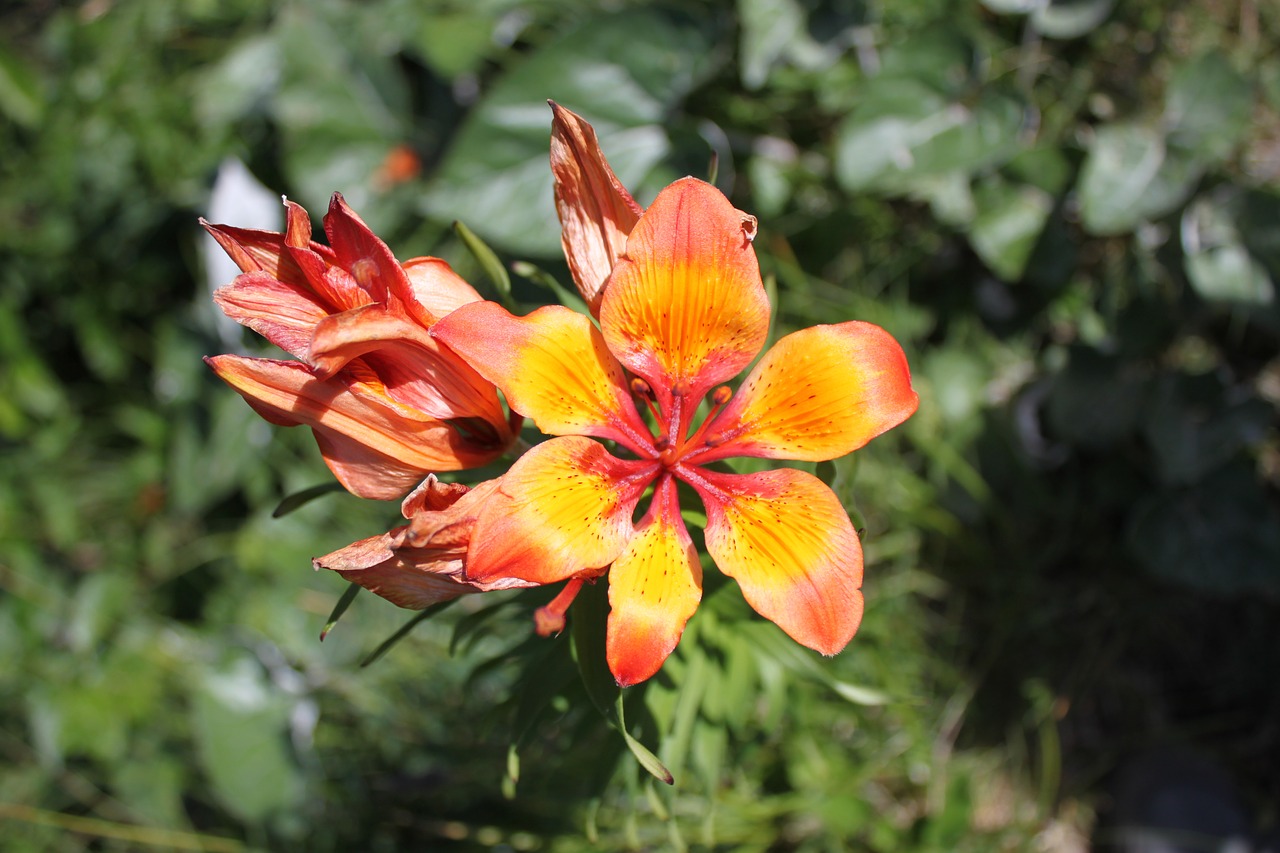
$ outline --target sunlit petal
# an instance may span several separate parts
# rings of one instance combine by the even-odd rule
[[[700,463],[731,456],[754,456],[814,461],[833,459],[858,449],[877,436],[906,420],[918,407],[918,397],[912,388],[907,360],[901,347],[882,327],[855,321],[836,325],[816,326],[785,336],[763,356],[722,414],[710,426],[706,434],[714,448],[689,458]]]
[[[214,301],[228,317],[252,329],[282,349],[299,358],[305,358],[309,350],[313,331],[318,323],[329,315],[327,307],[318,301],[309,288],[277,279],[264,271],[255,271],[238,276],[231,284],[220,288],[214,293]]]
[[[524,317],[515,317],[493,302],[477,302],[459,308],[433,326],[431,333],[464,357],[483,377],[499,387],[514,410],[532,419],[541,432],[553,435],[587,435],[616,440],[639,455],[653,456],[651,438],[628,392],[624,372],[608,350],[600,334],[587,317],[560,306],[546,306]]]
[[[766,339],[770,311],[751,241],[755,232],[755,219],[735,209],[715,187],[696,179],[685,178],[665,188],[637,224],[606,288],[601,310],[601,328],[610,350],[631,371],[648,380],[664,409],[670,410],[672,391],[686,400],[685,424],[692,408],[708,389],[738,374],[754,357]]]
[[[557,212],[562,225],[562,244],[570,270],[578,289],[594,315],[598,316],[604,285],[626,244],[627,236],[640,218],[642,210],[611,170],[600,148],[594,129],[579,116],[551,101],[553,113],[551,159]]]
[[[706,548],[722,572],[736,579],[748,603],[798,642],[829,656],[841,650],[855,633],[862,619],[863,599],[860,591],[863,563],[860,543],[846,512],[833,492],[814,476],[790,468],[745,475],[726,474],[706,471],[684,472],[686,480],[698,491],[707,509]]]
[[[657,462],[616,460],[600,443],[581,437],[561,437],[536,446],[524,454],[501,480],[500,492],[486,506],[475,528],[467,574],[469,580],[484,582],[507,576],[535,583],[551,583],[605,568],[622,553],[633,530],[632,516],[640,495],[657,474]]]
[[[449,425],[393,400],[373,373],[354,364],[346,371],[330,380],[319,380],[301,363],[223,355],[205,361],[265,419],[282,426],[305,425],[311,427],[327,463],[346,488],[363,497],[386,499],[399,498],[429,471],[478,467],[501,455],[502,448],[478,448]]]
[[[462,305],[482,300],[480,294],[454,271],[446,261],[433,257],[420,257],[405,261],[403,265],[415,301],[435,319],[443,317]]]
[[[655,674],[678,643],[686,623],[695,611],[701,598],[702,572],[695,548],[681,518],[674,480],[668,476],[660,480],[648,513],[638,526],[626,549],[609,570],[609,597],[611,609],[608,619],[606,647],[608,664],[619,685],[624,687],[644,681]]]

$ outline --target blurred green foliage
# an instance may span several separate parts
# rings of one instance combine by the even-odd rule
[[[264,849],[684,849],[918,851],[1083,849],[1105,775],[1129,752],[1169,740],[1216,754],[1276,821],[1280,650],[1280,357],[1280,14],[1272,3],[1196,1],[1171,9],[1164,3],[749,0],[663,5],[555,0],[303,2],[92,0],[73,7],[39,1],[0,12],[0,609],[0,810],[7,850]],[[489,596],[434,615],[368,670],[357,663],[407,619],[387,603],[361,596],[323,646],[315,640],[343,585],[306,569],[309,558],[386,528],[396,510],[334,494],[273,519],[279,499],[328,479],[306,434],[266,426],[204,369],[199,356],[258,343],[221,337],[203,282],[196,225],[220,162],[238,156],[268,186],[317,210],[338,189],[402,257],[439,253],[482,287],[485,278],[450,225],[459,218],[510,261],[530,260],[566,282],[550,194],[547,97],[591,119],[617,172],[643,203],[674,176],[706,173],[714,152],[721,188],[759,217],[761,266],[776,279],[779,329],[856,318],[881,323],[905,343],[923,402],[916,418],[853,457],[818,467],[866,530],[868,612],[862,631],[843,655],[822,661],[753,617],[734,587],[709,570],[705,601],[664,672],[616,705],[574,667],[571,637],[533,638],[528,613],[546,593]],[[592,704],[592,698],[676,776],[670,789],[650,779]],[[519,263],[510,298],[527,307],[557,298],[535,267]],[[406,148],[422,163],[419,175],[388,168]]]

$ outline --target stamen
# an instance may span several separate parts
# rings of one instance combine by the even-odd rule
[[[686,443],[687,447],[698,448],[699,441],[708,446],[713,447],[723,442],[724,438],[720,432],[707,433],[709,428],[723,407],[732,398],[732,390],[726,385],[715,389],[710,396],[712,406],[706,417],[697,431]]]
[[[584,582],[583,578],[573,578],[567,582],[564,588],[552,601],[536,610],[534,615],[535,629],[538,635],[545,637],[557,634],[564,630],[566,621],[565,613],[576,597]]]
[[[665,434],[661,434],[656,440],[654,444],[655,448],[659,451],[664,451],[671,446],[671,440],[669,436]]]
[[[643,379],[639,377],[633,377],[630,382],[631,392],[642,400],[657,424],[662,424],[662,418],[660,410],[657,405],[654,393],[650,385]]]

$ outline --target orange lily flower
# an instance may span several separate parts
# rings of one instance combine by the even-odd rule
[[[300,362],[222,355],[205,360],[268,421],[284,426],[309,425],[331,470],[348,490],[362,497],[389,499],[400,497],[431,471],[479,467],[501,456],[516,438],[519,420],[505,413],[493,386],[457,355],[429,335],[428,329],[446,313],[482,298],[441,259],[422,257],[399,264],[390,250],[345,203],[336,193],[324,221],[329,246],[312,241],[310,220],[304,208],[286,200],[287,228],[283,234],[202,223],[244,273],[215,293],[215,301],[228,316],[260,333]]]
[[[510,406],[554,437],[525,453],[499,483],[475,520],[464,576],[472,583],[570,581],[562,595],[541,614],[540,627],[555,629],[582,581],[609,574],[608,662],[619,685],[632,685],[653,676],[673,649],[701,598],[701,565],[678,508],[677,481],[692,487],[707,508],[706,546],[718,569],[736,579],[751,606],[799,642],[824,654],[836,654],[852,638],[862,618],[862,555],[858,537],[836,495],[815,476],[790,468],[738,475],[710,469],[709,464],[734,456],[821,461],[845,455],[911,416],[918,404],[903,350],[885,330],[862,321],[818,326],[781,338],[753,369],[735,395],[723,384],[749,365],[766,340],[770,311],[752,245],[757,223],[705,182],[686,177],[663,190],[631,231],[600,298],[599,329],[585,316],[554,305],[517,318],[492,302],[466,304],[436,324],[431,331],[501,389]],[[632,523],[638,502],[651,486],[653,499],[639,523]],[[630,458],[618,458],[594,438],[612,441]],[[710,413],[694,428],[699,405],[710,395]],[[637,407],[637,399],[651,412],[656,434]]]
[[[418,610],[470,593],[535,585],[513,578],[501,578],[489,583],[476,583],[465,578],[465,569],[472,530],[480,509],[497,489],[497,480],[486,481],[470,489],[464,485],[440,483],[433,474],[402,501],[402,514],[410,523],[382,535],[359,541],[313,561],[314,567],[336,571],[345,578],[405,608]]]

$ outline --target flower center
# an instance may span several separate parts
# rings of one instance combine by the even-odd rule
[[[680,388],[673,388],[672,410],[665,419],[649,385],[640,379],[634,379],[631,384],[632,389],[643,400],[659,426],[666,424],[667,430],[656,437],[654,447],[659,453],[657,461],[667,469],[672,469],[692,453],[721,443],[722,438],[717,432],[708,431],[719,413],[732,397],[732,390],[727,386],[719,386],[710,395],[711,408],[695,432],[686,438],[673,438],[672,433],[680,434],[681,411],[688,401],[687,393],[682,393]]]

